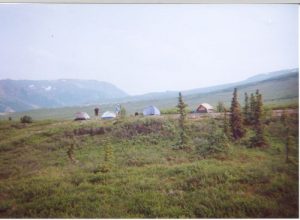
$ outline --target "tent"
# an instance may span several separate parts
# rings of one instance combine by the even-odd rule
[[[143,115],[147,116],[148,115],[160,115],[160,113],[159,109],[154,106],[150,106],[146,108],[143,110]]]
[[[85,112],[77,112],[75,115],[75,120],[85,120],[90,119],[90,116]]]
[[[200,104],[196,111],[196,112],[201,113],[209,113],[214,112],[214,108],[209,104],[207,103],[204,103]]]
[[[103,119],[111,119],[116,118],[116,114],[113,112],[107,111],[103,113],[101,117]]]

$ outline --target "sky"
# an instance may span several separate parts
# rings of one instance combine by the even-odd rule
[[[172,90],[186,90],[233,82],[243,80],[256,74],[298,67],[298,5],[274,5],[270,4],[266,5],[233,5],[173,4],[169,5],[149,4],[144,5],[130,4],[84,4],[79,5],[47,4],[0,4],[0,79],[20,79],[43,80],[64,79],[68,78],[77,79],[91,79],[110,82],[131,95]]]

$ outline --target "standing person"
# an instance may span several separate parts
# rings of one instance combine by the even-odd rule
[[[97,106],[94,110],[95,114],[95,116],[98,116],[99,114],[99,108]]]

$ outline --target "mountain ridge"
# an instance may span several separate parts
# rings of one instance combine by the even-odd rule
[[[293,69],[288,69],[271,72],[258,74],[255,75],[247,78],[246,79],[241,81],[223,84],[210,86],[206,87],[198,88],[187,90],[171,90],[163,92],[153,92],[127,97],[129,102],[130,101],[136,101],[152,99],[161,99],[177,97],[179,92],[181,92],[184,96],[197,94],[200,93],[208,93],[234,87],[234,86],[238,86],[245,85],[249,83],[253,83],[273,78],[287,75],[292,74],[298,74],[299,70],[298,68],[291,68]]]
[[[0,112],[8,108],[14,111],[23,111],[37,108],[52,107],[61,107],[79,104],[87,104],[95,102],[104,101],[115,98],[127,97],[129,95],[111,83],[93,80],[62,79],[56,80],[15,80],[7,79],[5,80],[0,80]]]
[[[142,114],[144,108],[150,105],[154,105],[163,112],[167,112],[170,110],[174,110],[178,102],[178,93],[176,97],[160,99],[145,99],[138,101],[127,101],[123,98],[123,102],[110,102],[99,105],[71,106],[59,108],[45,108],[32,110],[24,112],[16,112],[9,115],[13,120],[17,120],[25,114],[31,116],[34,120],[53,119],[57,119],[70,120],[74,119],[74,114],[81,111],[86,112],[92,117],[94,118],[94,108],[98,107],[100,115],[106,111],[114,111],[116,104],[122,104],[120,105],[126,109],[126,115],[134,115],[136,111]],[[248,94],[255,93],[258,88],[263,97],[264,106],[270,108],[274,107],[279,108],[290,106],[297,108],[298,106],[299,90],[299,80],[298,73],[295,73],[271,78],[272,79],[267,79],[257,82],[251,82],[247,84],[236,86],[238,90],[238,99],[242,107],[244,104],[244,93],[247,92]],[[228,110],[230,108],[233,90],[234,87],[206,93],[198,93],[191,95],[184,96],[184,100],[187,105],[189,110],[192,111],[196,109],[200,104],[206,102],[216,108],[216,107],[221,101]],[[0,119],[8,120],[8,115],[5,114],[0,114]]]
[[[101,104],[134,102],[152,100],[163,100],[177,97],[179,91],[153,92],[140,95],[131,96],[111,83],[102,81],[92,80],[66,79],[48,80],[17,80],[5,79],[0,81],[0,112],[27,111],[27,110],[43,108],[53,108],[90,105]],[[292,76],[299,73],[298,67],[293,69],[281,70],[268,73],[257,74],[242,81],[218,85],[182,91],[183,96],[192,97],[215,92],[218,92],[235,87],[239,87],[264,81],[265,80],[276,79],[276,78]]]

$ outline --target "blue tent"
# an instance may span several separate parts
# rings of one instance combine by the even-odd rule
[[[146,108],[143,110],[143,115],[147,116],[148,115],[160,115],[160,113],[159,109],[154,106],[150,106]]]

